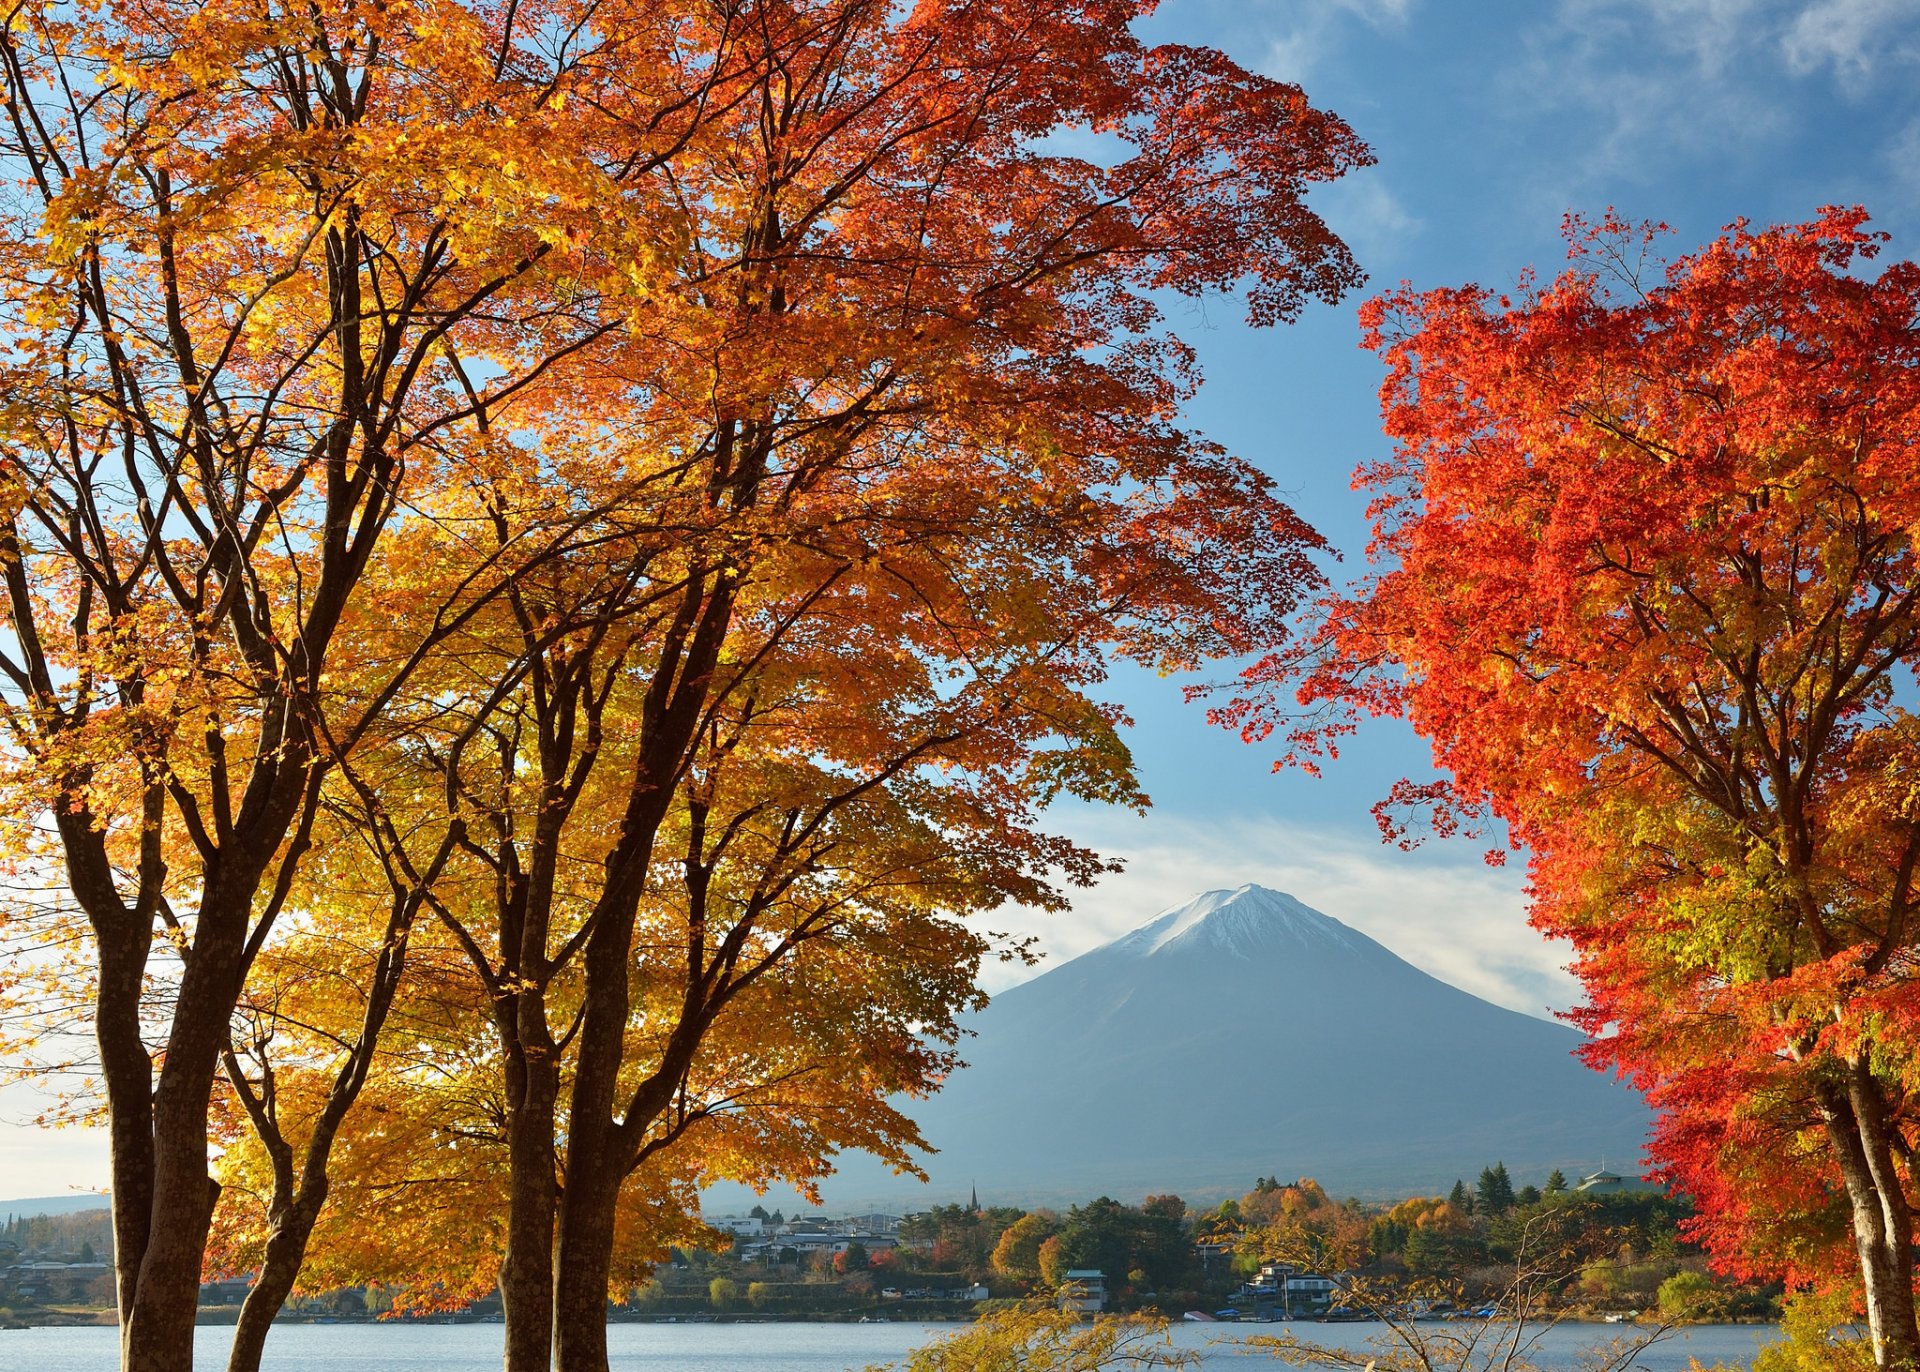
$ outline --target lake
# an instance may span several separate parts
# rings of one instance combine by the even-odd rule
[[[619,1324],[609,1327],[613,1372],[844,1372],[901,1358],[911,1349],[955,1330],[958,1325],[887,1324]],[[500,1325],[317,1325],[292,1324],[276,1327],[268,1344],[264,1372],[344,1372],[348,1369],[394,1369],[415,1372],[496,1372],[500,1365]],[[113,1372],[117,1331],[107,1327],[0,1331],[0,1368],[7,1372]],[[1645,1352],[1635,1365],[1647,1372],[1685,1372],[1691,1362],[1746,1366],[1758,1347],[1779,1337],[1777,1325],[1714,1325],[1684,1329]],[[1573,1372],[1583,1351],[1626,1331],[1612,1325],[1564,1325],[1544,1333],[1542,1364]],[[1206,1350],[1208,1367],[1279,1370],[1284,1365],[1210,1345],[1237,1332],[1233,1325],[1175,1325],[1178,1346]],[[198,1330],[195,1372],[221,1372],[230,1335],[228,1329],[208,1326]],[[1293,1326],[1300,1336],[1345,1347],[1362,1347],[1378,1325]],[[1240,1333],[1279,1333],[1288,1325],[1241,1326]],[[1421,1326],[1442,1333],[1446,1326]]]

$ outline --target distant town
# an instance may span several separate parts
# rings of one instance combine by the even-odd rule
[[[1560,1172],[1518,1186],[1498,1162],[1443,1194],[1374,1205],[1335,1199],[1311,1179],[1258,1178],[1243,1196],[1200,1209],[1169,1193],[1129,1204],[1102,1197],[1058,1211],[994,1205],[978,1196],[912,1214],[751,1211],[708,1218],[709,1242],[673,1249],[646,1281],[608,1309],[614,1320],[933,1320],[969,1318],[1006,1303],[1043,1297],[1076,1312],[1153,1311],[1178,1320],[1297,1321],[1371,1317],[1383,1299],[1404,1315],[1441,1319],[1497,1310],[1519,1283],[1529,1283],[1533,1301],[1566,1317],[1615,1320],[1654,1316],[1668,1321],[1776,1318],[1781,1290],[1721,1279],[1686,1235],[1693,1208],[1659,1187],[1601,1168],[1571,1179]],[[10,1216],[0,1228],[0,1320],[12,1325],[112,1323],[114,1296],[109,1215],[98,1210],[51,1216]],[[449,1310],[402,1289],[355,1287],[295,1295],[282,1317],[300,1322],[392,1319],[500,1320],[497,1295]],[[250,1286],[249,1275],[203,1284],[201,1321],[230,1323]]]

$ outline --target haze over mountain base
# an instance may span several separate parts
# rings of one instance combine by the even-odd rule
[[[1576,1060],[1577,1031],[1490,1004],[1422,972],[1370,938],[1280,892],[1245,886],[1206,893],[1120,938],[1005,992],[972,1021],[964,1069],[933,1099],[908,1106],[939,1154],[923,1160],[932,1183],[895,1176],[865,1155],[848,1157],[821,1190],[832,1208],[914,1208],[965,1199],[976,1186],[983,1201],[1033,1205],[1171,1191],[1195,1200],[1243,1192],[1258,1175],[1315,1176],[1334,1194],[1375,1198],[1440,1191],[1498,1159],[1520,1185],[1560,1168],[1571,1177],[1606,1165],[1636,1173],[1651,1116],[1635,1093]],[[730,1187],[708,1198],[714,1214],[748,1193]]]

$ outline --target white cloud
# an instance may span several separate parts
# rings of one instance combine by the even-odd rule
[[[1755,79],[1764,66],[1776,64],[1761,36],[1769,27],[1765,0],[1563,0],[1548,17],[1522,35],[1523,57],[1505,71],[1499,86],[1512,100],[1548,114],[1577,114],[1587,125],[1577,157],[1563,158],[1553,169],[1546,193],[1564,205],[1580,200],[1587,182],[1668,164],[1674,151],[1715,152],[1760,141],[1778,126],[1783,114],[1769,82]]]
[[[1344,28],[1356,20],[1377,31],[1396,29],[1405,24],[1421,0],[1314,0],[1289,6],[1290,26],[1271,40],[1263,69],[1269,74],[1288,81],[1299,82],[1341,43]]]
[[[1509,99],[1549,115],[1583,115],[1588,123],[1578,155],[1562,158],[1537,181],[1540,199],[1578,204],[1595,182],[1672,166],[1675,153],[1713,159],[1766,146],[1802,116],[1794,85],[1828,75],[1847,97],[1858,100],[1896,68],[1920,63],[1920,0],[1561,0],[1520,35],[1521,54],[1497,76],[1498,87]]]
[[[1916,118],[1905,125],[1884,147],[1881,157],[1888,182],[1898,191],[1908,206],[1920,204],[1920,118]]]
[[[1367,168],[1344,176],[1338,181],[1316,189],[1312,197],[1314,206],[1376,280],[1394,278],[1406,263],[1412,242],[1425,226],[1423,220],[1411,214],[1390,188],[1379,168]]]
[[[1829,66],[1842,85],[1858,91],[1885,65],[1912,63],[1920,53],[1911,24],[1920,16],[1920,0],[1817,0],[1797,13],[1780,43],[1791,70],[1804,74]]]
[[[1527,926],[1518,865],[1494,870],[1467,853],[1410,855],[1348,836],[1265,819],[1206,823],[1165,818],[1098,814],[1075,826],[1075,837],[1127,862],[1127,870],[1076,896],[1072,912],[1055,917],[1031,916],[1017,923],[1020,931],[1036,934],[1049,955],[1042,971],[1125,933],[1204,890],[1255,883],[1278,889],[1362,931],[1430,974],[1497,1004],[1542,1017],[1578,1002],[1578,985],[1564,967],[1570,952]],[[999,971],[994,990],[1036,973]]]

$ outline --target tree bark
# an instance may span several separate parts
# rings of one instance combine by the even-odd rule
[[[570,1148],[568,1184],[560,1209],[559,1253],[554,1318],[556,1366],[560,1372],[608,1372],[607,1317],[608,1289],[613,1253],[618,1192],[622,1176],[597,1165],[578,1170]]]
[[[239,904],[238,920],[216,893],[201,912],[200,923],[180,985],[172,1029],[152,1101],[152,1187],[145,1250],[140,1259],[133,1298],[124,1315],[124,1372],[191,1372],[193,1332],[207,1236],[219,1188],[211,1176],[208,1138],[212,1084],[228,1033],[228,1015],[238,991],[239,967],[247,904]]]
[[[499,1281],[505,1320],[504,1372],[549,1372],[553,1356],[555,1211],[558,1195],[555,1170],[557,1078],[551,1053],[530,1055],[513,1047],[508,1056],[509,1117],[507,1123],[509,1158],[509,1201],[506,1241]]]
[[[1840,1166],[1849,1201],[1851,1225],[1859,1261],[1868,1323],[1877,1367],[1884,1372],[1909,1372],[1920,1364],[1920,1328],[1916,1327],[1910,1211],[1893,1170],[1889,1141],[1883,1127],[1884,1106],[1866,1065],[1850,1064],[1845,1084],[1825,1087],[1819,1096],[1822,1114]],[[1881,1178],[1891,1179],[1891,1186],[1883,1187]]]
[[[103,937],[99,942],[101,992],[96,1005],[96,1031],[108,1104],[111,1146],[111,1208],[115,1245],[114,1256],[118,1315],[124,1341],[147,1248],[153,1196],[152,1063],[139,1031],[138,1008],[149,940]]]
[[[307,1246],[329,1189],[325,1175],[307,1185],[273,1223],[262,1264],[254,1283],[242,1305],[227,1366],[229,1372],[259,1372],[265,1344],[273,1322],[289,1296],[303,1264]]]
[[[1864,1059],[1849,1063],[1848,1095],[1858,1126],[1869,1191],[1867,1197],[1876,1209],[1881,1246],[1884,1253],[1884,1270],[1869,1275],[1870,1300],[1880,1305],[1882,1332],[1876,1347],[1876,1362],[1883,1369],[1912,1369],[1920,1366],[1920,1319],[1916,1319],[1912,1212],[1896,1165],[1884,1091]]]

